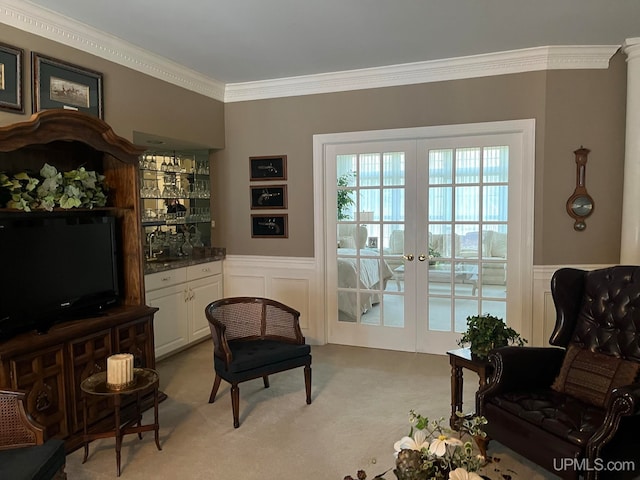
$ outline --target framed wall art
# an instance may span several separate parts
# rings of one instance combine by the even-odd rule
[[[251,198],[251,209],[287,209],[287,185],[263,185],[259,186],[250,186]]]
[[[0,43],[0,109],[6,110],[15,113],[24,113],[22,82],[22,70],[24,51],[16,47]]]
[[[62,108],[80,111],[103,119],[103,101],[102,74],[65,62],[32,52],[33,92],[33,112],[47,109]]]
[[[252,214],[251,217],[252,225],[251,234],[252,238],[288,238],[288,214]]]
[[[250,181],[256,181],[279,180],[286,180],[287,178],[286,155],[278,155],[276,156],[268,156],[250,157]]]

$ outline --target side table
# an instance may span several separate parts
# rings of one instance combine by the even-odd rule
[[[159,442],[158,399],[159,377],[155,370],[144,368],[134,368],[134,378],[135,384],[129,387],[117,390],[108,388],[106,381],[106,372],[99,372],[85,379],[80,386],[85,395],[83,395],[83,417],[84,429],[83,433],[84,451],[83,464],[87,460],[89,449],[89,443],[94,439],[116,437],[116,452],[117,474],[119,478],[121,471],[121,450],[123,435],[135,433],[142,439],[142,432],[154,430],[155,434],[155,441],[157,448],[162,450]],[[104,432],[88,432],[87,423],[87,395],[99,395],[113,397],[115,422],[114,429]],[[147,392],[153,388],[154,406],[154,420],[152,424],[142,425],[141,398],[143,393]],[[136,411],[133,419],[121,424],[120,411],[123,396],[136,394]]]
[[[479,388],[484,387],[492,369],[487,359],[481,359],[471,355],[471,351],[467,348],[454,349],[456,350],[447,351],[450,360],[451,370],[451,410],[450,425],[452,429],[458,430],[458,425],[459,419],[455,412],[462,411],[463,399],[463,368],[466,368],[477,373],[479,378]]]

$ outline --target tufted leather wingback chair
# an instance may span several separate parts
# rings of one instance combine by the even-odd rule
[[[640,387],[636,375],[640,358],[640,266],[616,266],[592,271],[566,268],[556,271],[552,277],[551,288],[557,316],[555,328],[550,338],[551,347],[505,347],[493,351],[489,356],[494,373],[488,384],[477,393],[477,411],[488,419],[486,430],[488,437],[505,445],[562,478],[614,479],[637,478],[640,473]],[[620,380],[620,369],[628,367],[630,380]],[[603,387],[602,396],[594,400],[592,390]],[[582,364],[570,363],[572,358],[581,359]],[[615,374],[608,375],[610,365],[614,365]],[[629,463],[609,464],[610,460]],[[559,385],[563,377],[568,381]]]

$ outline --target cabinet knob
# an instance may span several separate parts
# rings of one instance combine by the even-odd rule
[[[168,277],[163,277],[162,276],[161,281],[165,282],[170,280],[171,278],[171,276],[166,276]]]

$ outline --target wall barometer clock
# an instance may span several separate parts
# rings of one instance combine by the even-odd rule
[[[589,150],[582,147],[575,151],[574,150],[576,166],[576,186],[574,191],[567,201],[566,206],[567,212],[574,220],[574,229],[578,231],[583,231],[586,227],[585,219],[593,213],[594,207],[594,202],[592,198],[588,193],[585,185],[586,167]]]

